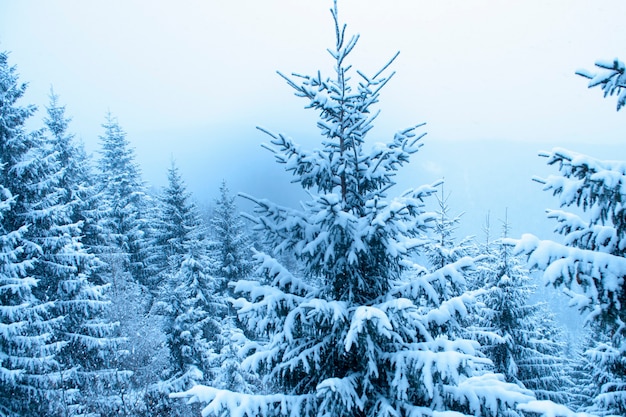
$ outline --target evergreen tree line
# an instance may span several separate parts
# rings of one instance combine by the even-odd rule
[[[0,53],[0,165],[1,171],[0,202],[0,416],[23,416],[193,415],[193,408],[169,399],[167,394],[190,387],[199,382],[213,382],[225,387],[245,387],[257,383],[238,370],[237,352],[244,338],[227,303],[228,282],[251,272],[247,235],[227,186],[223,183],[210,221],[203,220],[174,162],[168,170],[168,185],[157,195],[149,195],[126,134],[112,114],[105,117],[98,160],[94,161],[70,132],[70,120],[56,94],[51,93],[41,130],[28,131],[24,125],[36,112],[35,106],[19,104],[26,88],[8,61],[8,53]]]
[[[35,106],[19,104],[26,88],[3,52],[0,61],[0,416],[190,416],[194,415],[413,416],[497,416],[574,415],[571,410],[602,415],[626,414],[625,294],[623,182],[626,164],[597,160],[559,148],[544,154],[561,174],[537,180],[559,197],[561,207],[578,206],[591,218],[585,219],[564,209],[548,212],[557,221],[563,244],[528,236],[512,240],[506,218],[496,234],[486,221],[483,239],[456,239],[454,232],[462,217],[451,215],[441,182],[424,185],[389,199],[395,173],[417,153],[424,135],[421,124],[398,132],[391,142],[366,149],[366,137],[377,114],[373,108],[392,74],[388,63],[373,77],[353,70],[346,60],[357,43],[339,22],[336,4],[332,11],[337,43],[329,51],[335,64],[333,76],[280,75],[320,116],[321,149],[306,151],[284,135],[267,131],[275,158],[311,196],[298,210],[246,195],[257,207],[245,224],[224,182],[209,221],[205,221],[174,162],[168,170],[168,185],[155,196],[148,192],[127,135],[113,115],[106,115],[95,163],[71,133],[69,118],[53,92],[40,130],[28,130],[25,123],[36,114]],[[547,283],[563,288],[579,311],[587,312],[588,336],[584,341],[570,341],[545,304],[532,302],[536,281],[529,267],[542,272]],[[606,85],[624,74],[618,60],[600,77],[584,72],[594,85]]]

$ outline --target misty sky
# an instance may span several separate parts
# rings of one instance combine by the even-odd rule
[[[329,75],[333,64],[326,50],[335,41],[328,0],[134,1],[0,1],[0,50],[11,51],[9,59],[29,87],[25,102],[45,106],[51,85],[73,118],[71,128],[92,153],[97,150],[105,114],[109,109],[127,132],[147,181],[158,188],[166,183],[166,171],[173,156],[193,193],[201,200],[215,198],[221,179],[227,180],[233,193],[239,191],[288,203],[294,201],[285,185],[290,179],[259,145],[268,139],[254,128],[258,125],[289,135],[311,148],[319,141],[313,112],[303,110],[304,104],[274,71],[312,73],[319,69]],[[579,68],[591,69],[597,59],[625,58],[626,4],[623,0],[437,0],[340,0],[338,13],[350,32],[362,35],[351,62],[365,73],[375,73],[398,49],[402,52],[393,67],[397,74],[381,96],[381,115],[370,137],[371,142],[389,140],[395,131],[426,121],[424,147],[403,172],[397,192],[445,177],[453,211],[465,211],[463,232],[478,234],[487,210],[491,211],[493,225],[508,207],[514,235],[525,232],[544,233],[543,210],[556,204],[531,178],[554,173],[536,153],[559,145],[604,159],[625,159],[626,112],[615,112],[615,99],[603,99],[600,89],[588,90],[586,80],[573,74]]]

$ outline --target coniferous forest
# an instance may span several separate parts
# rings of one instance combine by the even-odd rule
[[[454,233],[463,218],[451,212],[443,182],[417,184],[401,194],[393,187],[396,174],[411,164],[419,164],[425,124],[403,127],[386,143],[368,143],[368,133],[376,121],[378,99],[393,76],[393,58],[370,75],[352,67],[351,52],[360,46],[338,15],[336,0],[331,15],[336,41],[328,50],[332,73],[280,75],[308,109],[318,115],[319,146],[307,150],[286,135],[263,129],[271,155],[309,196],[297,208],[282,206],[262,197],[232,192],[224,180],[209,211],[198,207],[175,161],[163,168],[169,183],[156,192],[145,183],[130,139],[113,113],[104,114],[98,154],[90,156],[75,136],[61,97],[52,89],[45,110],[24,102],[25,85],[7,52],[0,52],[0,416],[229,416],[406,417],[626,415],[626,207],[626,162],[604,161],[559,147],[540,155],[554,171],[548,178],[535,178],[554,199],[554,208],[547,213],[561,239],[544,241],[532,235],[511,236],[508,218],[491,226],[488,217],[480,237],[458,237]],[[578,71],[607,96],[616,96],[618,112],[626,102],[625,65],[618,60],[596,62],[596,71]],[[532,298],[544,283],[565,294],[581,319],[582,340],[572,340],[547,305]],[[253,203],[251,213],[240,213],[238,200]]]

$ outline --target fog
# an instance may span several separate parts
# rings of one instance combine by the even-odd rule
[[[294,186],[289,186],[290,177],[259,144],[269,139],[255,128],[259,125],[290,136],[309,148],[320,142],[315,124],[317,115],[307,110],[276,72],[314,73],[319,69],[329,75],[332,63],[325,49],[332,46],[334,34],[329,11],[332,2],[305,0],[153,2],[127,1],[34,1],[0,2],[0,49],[11,51],[10,60],[29,87],[25,101],[44,107],[52,85],[74,120],[70,127],[92,153],[97,151],[105,113],[110,110],[127,132],[147,182],[157,189],[165,184],[169,161],[175,158],[190,189],[201,204],[209,204],[224,179],[233,192],[242,192],[292,205],[307,197]],[[531,178],[554,173],[537,154],[540,150],[562,146],[600,158],[623,159],[624,113],[616,113],[614,100],[603,99],[600,91],[586,89],[586,80],[575,75],[576,68],[592,68],[596,59],[611,59],[622,52],[626,31],[621,18],[626,14],[626,3],[619,0],[601,1],[573,0],[509,2],[452,0],[436,2],[343,0],[339,2],[340,18],[348,24],[348,32],[362,35],[351,62],[366,73],[376,72],[398,49],[402,52],[392,67],[397,73],[380,98],[381,115],[369,137],[370,143],[388,140],[396,130],[426,121],[424,147],[400,173],[396,192],[443,178],[452,213],[465,213],[458,233],[479,235],[488,211],[495,228],[507,209],[512,235],[530,232],[546,237],[553,226],[544,220],[544,211],[557,203]],[[33,123],[39,123],[44,114],[39,112]]]

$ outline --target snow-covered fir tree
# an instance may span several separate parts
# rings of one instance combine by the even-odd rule
[[[191,199],[191,195],[188,191],[176,164],[173,160],[168,171],[168,184],[163,190],[159,198],[159,218],[154,228],[153,241],[151,245],[155,255],[148,260],[152,263],[157,265],[157,272],[165,276],[178,272],[184,257],[188,252],[189,240],[196,240],[206,247],[204,239],[206,229],[195,205]]]
[[[131,273],[134,280],[146,286],[150,284],[146,266],[145,259],[148,255],[147,244],[150,238],[149,222],[151,206],[141,175],[140,169],[135,160],[134,151],[118,121],[109,112],[103,125],[104,135],[100,136],[101,145],[98,182],[100,186],[99,195],[101,207],[100,222],[105,240],[102,244],[103,248],[100,253],[113,258],[125,270]]]
[[[227,183],[223,181],[219,190],[219,196],[215,201],[215,205],[210,222],[212,234],[211,255],[215,263],[214,267],[219,293],[226,299],[233,296],[232,287],[239,279],[249,279],[254,266],[252,259],[252,245],[246,228],[235,201],[235,196],[231,195]],[[219,369],[215,370],[216,378],[212,383],[214,387],[251,394],[259,392],[260,383],[257,374],[246,369],[241,366],[242,356],[249,341],[230,302],[222,320],[222,326],[217,345],[220,349],[219,356]]]
[[[501,240],[492,242],[491,248],[485,248],[481,266],[484,292],[480,298],[483,304],[477,315],[477,335],[483,346],[483,351],[492,361],[496,371],[503,374],[508,381],[520,384],[534,391],[537,398],[541,400],[549,400],[565,405],[569,401],[566,392],[569,387],[566,371],[567,363],[563,355],[564,345],[561,332],[546,305],[542,303],[531,303],[530,298],[536,289],[529,271],[522,264],[522,260],[512,255],[512,247],[505,245]],[[503,224],[503,239],[508,238],[509,224],[505,217]]]
[[[102,263],[82,245],[83,227],[87,218],[85,202],[93,196],[90,174],[84,152],[67,131],[69,120],[65,115],[65,108],[58,103],[58,97],[52,92],[45,120],[47,131],[45,148],[55,169],[50,171],[47,181],[49,192],[54,194],[55,205],[48,208],[39,221],[31,223],[33,230],[37,229],[39,243],[42,253],[35,265],[39,284],[35,292],[42,299],[54,301],[54,314],[64,317],[55,332],[55,340],[65,344],[57,356],[60,366],[59,372],[60,396],[55,403],[59,409],[54,412],[68,415],[96,411],[111,401],[107,391],[101,388],[105,385],[114,386],[116,379],[115,359],[120,340],[112,337],[115,325],[107,321],[105,313],[109,303],[103,294],[104,286],[94,284],[94,274]]]
[[[32,294],[32,289],[36,284],[36,280],[25,274],[30,267],[29,259],[23,259],[24,249],[24,242],[21,235],[25,228],[8,231],[3,223],[0,228],[0,416],[29,416],[40,415],[48,410],[47,401],[56,398],[56,391],[48,385],[52,380],[53,371],[57,369],[57,364],[53,357],[58,349],[57,345],[51,342],[53,327],[48,319],[50,304],[41,305]],[[6,213],[10,210],[14,200],[8,190],[0,185],[0,221],[4,221]]]
[[[493,243],[495,243],[491,226],[491,213],[488,211],[485,218],[485,222],[482,227],[482,231],[484,236],[482,242],[477,239],[474,246],[475,251],[474,255],[479,254],[483,260],[476,263],[476,267],[468,279],[467,287],[472,291],[482,289],[492,274],[492,265],[496,262],[497,257],[494,251],[498,246]]]
[[[457,242],[454,235],[455,231],[460,225],[462,214],[451,216],[448,200],[451,194],[446,195],[444,192],[444,184],[440,184],[440,191],[436,196],[437,209],[435,213],[436,217],[432,223],[431,239],[424,246],[423,252],[425,253],[430,268],[439,269],[444,267],[466,257],[475,255],[477,249],[472,236],[466,237]],[[454,288],[458,295],[466,290],[466,283],[462,283],[460,287]]]
[[[305,276],[295,276],[268,253],[256,253],[256,259],[269,284],[239,280],[234,290],[244,296],[236,301],[240,317],[259,337],[244,365],[262,371],[267,394],[252,395],[199,385],[179,395],[207,404],[202,415],[245,415],[356,416],[515,415],[515,403],[530,400],[528,391],[504,382],[500,376],[483,371],[488,362],[480,356],[477,343],[455,336],[457,317],[464,316],[471,297],[448,297],[449,281],[463,282],[463,271],[472,264],[468,257],[431,272],[411,262],[410,257],[423,242],[421,237],[435,216],[424,211],[423,200],[437,192],[436,186],[424,186],[392,199],[386,198],[395,174],[419,148],[422,135],[416,126],[396,133],[391,143],[374,145],[369,151],[365,149],[365,139],[377,114],[372,108],[391,75],[383,75],[388,65],[372,77],[353,71],[346,61],[359,37],[346,37],[346,29],[338,21],[336,2],[331,12],[335,23],[336,45],[330,52],[335,62],[335,75],[324,79],[322,75],[283,77],[308,106],[320,112],[318,125],[324,138],[321,149],[306,151],[282,135],[269,133],[275,157],[312,196],[299,210],[278,206],[270,202],[250,197],[257,205],[256,216],[251,216],[277,254],[290,252],[305,265]]]
[[[59,187],[63,190],[62,195],[68,206],[70,219],[76,223],[80,223],[81,231],[81,244],[91,253],[97,253],[103,240],[103,231],[98,223],[99,216],[101,216],[100,197],[96,183],[96,175],[94,171],[91,157],[87,155],[83,143],[76,140],[73,134],[67,132],[71,119],[65,116],[65,107],[59,104],[57,95],[51,90],[50,97],[50,103],[46,109],[47,115],[44,120],[46,130],[49,137],[49,142],[57,154],[56,158],[60,165],[63,172],[59,175]],[[89,280],[101,284],[105,283],[96,271],[92,271]],[[101,263],[101,267],[106,266]]]
[[[625,71],[626,67],[623,62],[616,58],[612,61],[600,60],[595,63],[600,71],[594,72],[582,69],[578,70],[577,74],[589,79],[588,88],[600,86],[604,93],[604,97],[617,95],[617,112],[626,104],[626,75]]]
[[[251,344],[249,339],[234,316],[229,314],[222,320],[222,328],[218,340],[217,346],[220,347],[219,358],[219,369],[214,369],[215,378],[210,385],[216,388],[247,394],[256,394],[264,391],[262,387],[262,383],[257,373],[248,369],[241,364],[243,358],[245,357],[246,349]]]
[[[213,256],[216,260],[218,269],[217,275],[222,278],[222,285],[225,289],[228,282],[247,277],[252,270],[251,255],[251,244],[245,231],[244,225],[235,202],[235,197],[231,195],[225,181],[220,186],[220,196],[215,202],[215,207],[211,223],[213,233],[215,241],[212,248]]]
[[[45,300],[38,288],[41,269],[42,252],[41,241],[34,241],[40,231],[40,221],[45,211],[56,202],[48,187],[47,178],[52,163],[50,155],[43,152],[44,142],[41,131],[27,132],[24,125],[35,110],[34,106],[21,106],[17,103],[22,97],[26,88],[25,84],[20,84],[14,67],[9,66],[7,53],[0,53],[0,255],[0,416],[22,416],[41,415],[48,412],[49,399],[53,398],[57,388],[55,372],[60,368],[54,356],[64,344],[56,341],[54,334],[62,318],[55,314],[53,300]],[[33,292],[37,290],[40,294],[39,299]]]
[[[197,383],[206,383],[213,378],[212,370],[219,366],[217,339],[221,329],[220,319],[225,306],[217,300],[215,279],[209,274],[213,263],[209,257],[206,228],[180,174],[177,166],[173,162],[168,171],[168,183],[160,197],[160,216],[155,231],[153,245],[159,256],[151,258],[160,263],[157,298],[153,312],[162,318],[162,328],[168,352],[167,365],[161,375],[162,380],[151,385],[148,391],[153,403],[149,405],[149,412],[177,416],[188,416],[197,414],[197,410],[170,399],[167,394],[188,388]]]
[[[520,361],[520,370],[519,377],[522,384],[533,391],[539,400],[549,400],[559,404],[567,405],[571,403],[570,393],[572,388],[573,381],[571,377],[571,363],[566,351],[567,344],[564,330],[547,303],[543,302],[538,302],[530,305],[535,306],[535,312],[529,319],[531,330],[527,335],[526,345],[530,347],[527,352],[527,356]]]
[[[46,108],[47,115],[44,120],[49,146],[56,153],[55,157],[63,171],[58,176],[58,187],[62,189],[62,199],[69,207],[68,211],[72,220],[86,222],[88,207],[87,203],[95,192],[93,184],[94,180],[90,161],[86,154],[82,143],[77,142],[73,134],[68,133],[68,128],[71,121],[65,114],[65,106],[60,104],[58,95],[51,90],[49,98],[49,104]]]
[[[607,335],[602,330],[587,328],[585,332],[580,332],[584,335],[573,349],[569,373],[572,382],[572,386],[568,394],[569,398],[569,405],[572,410],[589,410],[593,404],[593,400],[601,391],[604,373],[602,361],[596,361],[593,353],[598,345],[609,342]]]
[[[553,192],[564,209],[548,211],[548,217],[558,221],[556,231],[563,236],[563,243],[539,239],[531,235],[524,235],[517,245],[517,251],[528,255],[529,265],[543,271],[545,282],[561,288],[571,297],[570,304],[585,314],[585,322],[592,328],[603,332],[607,341],[587,351],[590,360],[597,363],[603,375],[597,379],[602,385],[589,410],[595,413],[625,415],[626,409],[626,311],[623,307],[626,297],[624,278],[626,274],[626,217],[623,203],[626,199],[624,188],[626,169],[626,162],[604,161],[563,149],[557,148],[541,154],[548,158],[548,164],[558,167],[559,174],[536,180],[544,185],[544,190]],[[573,207],[571,212],[565,207]]]
[[[205,380],[209,367],[205,355],[209,353],[211,341],[209,337],[215,334],[215,328],[219,327],[211,312],[215,289],[214,278],[209,274],[210,264],[204,227],[176,165],[172,164],[168,172],[168,185],[164,190],[162,197],[162,214],[160,238],[164,251],[167,255],[167,268],[160,292],[160,303],[166,317],[165,331],[170,352],[170,378],[185,381],[173,388],[178,390],[182,386],[188,386],[189,381]]]
[[[166,331],[174,378],[180,382],[173,383],[173,387],[178,390],[188,387],[195,382],[206,382],[210,380],[211,360],[215,351],[214,346],[220,327],[218,306],[214,298],[215,286],[215,280],[208,273],[206,255],[190,250],[185,256],[178,271],[170,282],[172,286],[169,290],[169,295],[167,299],[168,313],[166,324]]]
[[[156,281],[147,262],[150,255],[148,243],[152,240],[151,220],[156,217],[153,201],[147,194],[135,156],[125,133],[117,121],[111,114],[107,114],[103,129],[97,178],[98,182],[95,240],[91,246],[106,266],[98,271],[103,281],[109,285],[108,294],[111,300],[111,306],[108,311],[108,320],[120,323],[115,335],[125,340],[123,354],[118,357],[118,380],[111,393],[122,401],[117,412],[138,415],[146,408],[144,397],[146,388],[158,380],[160,371],[165,367],[165,336],[160,330],[160,318],[150,313],[156,291]]]
[[[455,231],[460,225],[462,214],[452,215],[448,202],[450,195],[444,194],[444,183],[439,186],[440,192],[436,194],[436,209],[429,240],[423,245],[422,252],[425,256],[428,270],[437,270],[453,264],[465,258],[475,257],[477,250],[473,235],[456,241]],[[475,267],[463,271],[463,279],[449,279],[440,290],[444,299],[449,299],[461,296],[465,293],[469,294],[470,286],[480,269]],[[450,328],[440,327],[439,332],[451,332],[452,337],[472,338],[473,334],[467,331],[471,326],[474,307],[473,302],[467,314],[456,318],[455,326]]]

